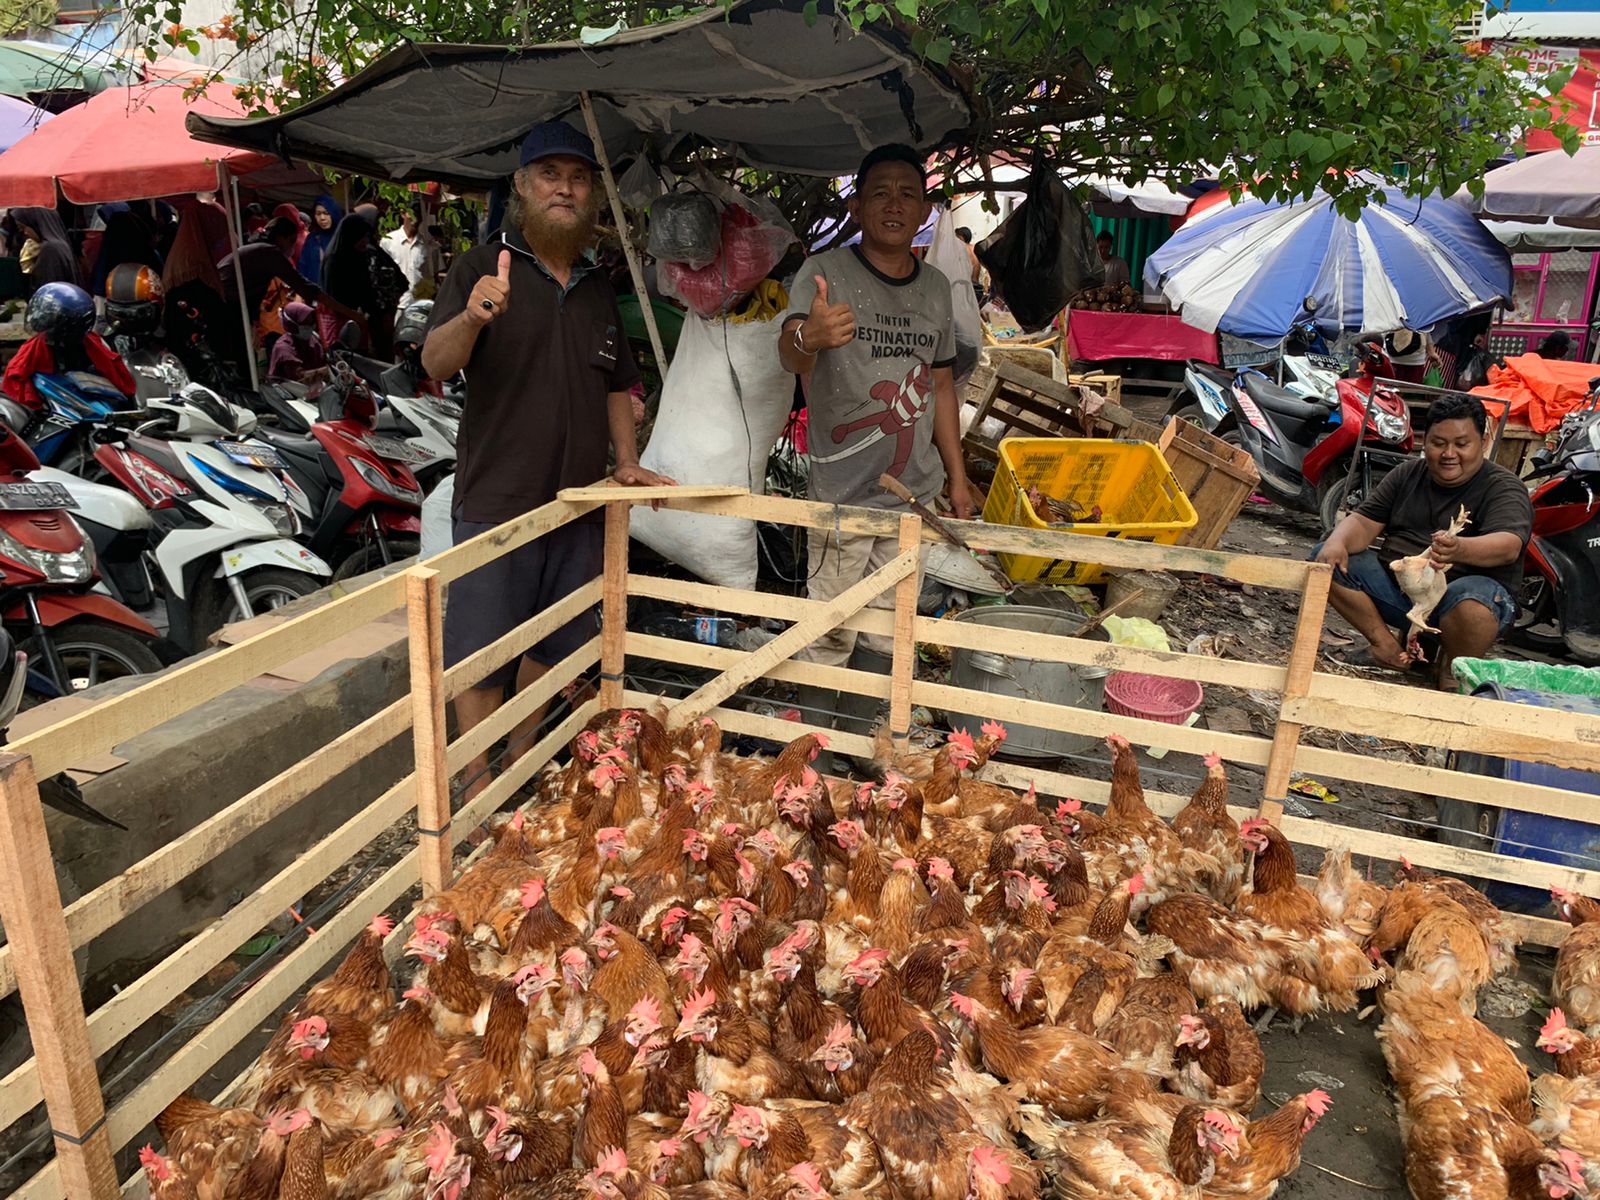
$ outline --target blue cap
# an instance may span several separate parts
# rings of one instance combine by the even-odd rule
[[[563,122],[550,120],[534,126],[524,138],[520,153],[520,165],[524,166],[541,159],[557,156],[567,156],[579,158],[598,168],[599,164],[591,139],[584,133]]]

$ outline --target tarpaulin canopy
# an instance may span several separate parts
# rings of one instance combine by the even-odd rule
[[[30,103],[7,95],[0,95],[0,151],[8,148],[33,132],[43,124],[53,119],[53,114]]]
[[[195,136],[402,182],[437,179],[462,187],[487,186],[510,175],[517,165],[517,148],[529,128],[545,119],[564,118],[581,127],[580,94],[591,94],[601,135],[613,160],[648,146],[660,156],[682,137],[700,138],[732,153],[749,166],[818,176],[851,173],[869,148],[893,141],[931,149],[972,119],[968,103],[946,75],[919,59],[898,35],[854,29],[824,0],[809,24],[801,0],[745,0],[674,22],[623,32],[595,44],[565,42],[536,46],[414,45],[397,48],[333,91],[287,113],[251,120],[228,120],[197,112],[189,121]]]
[[[1600,228],[1600,146],[1583,147],[1571,156],[1559,151],[1534,154],[1487,172],[1483,178],[1484,189],[1481,199],[1474,200],[1464,191],[1459,195],[1486,219],[1507,219],[1531,221],[1550,219],[1558,224],[1586,228]]]
[[[273,155],[239,150],[225,150],[197,141],[187,133],[183,118],[192,111],[220,116],[241,111],[228,84],[215,84],[193,103],[185,99],[183,85],[158,83],[108,90],[65,112],[0,154],[0,207],[28,205],[55,206],[57,186],[72,203],[88,204],[216,190],[219,159],[237,174],[277,165]]]
[[[1589,383],[1597,372],[1594,364],[1542,358],[1534,353],[1506,359],[1504,367],[1490,366],[1488,374],[1488,385],[1473,389],[1474,394],[1508,401],[1510,415],[1514,420],[1525,423],[1536,432],[1545,433],[1557,427],[1565,415],[1586,400]]]
[[[106,69],[95,66],[65,47],[0,40],[0,94],[21,98],[53,91],[98,91],[112,82]]]

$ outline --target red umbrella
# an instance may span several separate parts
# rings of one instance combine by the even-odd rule
[[[217,190],[219,160],[236,176],[275,164],[272,155],[216,146],[190,138],[184,120],[191,111],[213,116],[236,117],[244,114],[228,83],[213,84],[198,100],[186,100],[182,84],[151,83],[127,88],[112,88],[65,112],[0,154],[0,207],[56,205],[58,186],[68,201],[83,205]]]

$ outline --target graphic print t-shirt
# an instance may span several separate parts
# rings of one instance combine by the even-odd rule
[[[845,346],[819,353],[808,390],[811,500],[893,508],[899,502],[877,486],[879,475],[894,474],[918,499],[930,504],[945,484],[945,472],[932,439],[934,416],[933,368],[953,366],[956,356],[950,285],[940,271],[918,259],[913,273],[902,280],[885,276],[870,265],[855,247],[844,247],[809,258],[801,265],[790,292],[789,317],[806,318],[817,291],[816,276],[826,279],[829,303],[849,303],[856,317],[857,336]]]

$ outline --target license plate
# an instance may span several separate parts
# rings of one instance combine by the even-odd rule
[[[1330,356],[1318,354],[1310,354],[1306,356],[1308,363],[1312,366],[1320,369],[1338,372],[1343,370],[1342,363],[1336,358]]]
[[[217,441],[213,445],[231,461],[241,465],[245,465],[272,470],[285,468],[285,462],[275,448],[263,444],[228,441]]]
[[[368,435],[365,440],[372,450],[381,457],[400,462],[413,462],[420,461],[422,457],[411,445],[403,440],[382,435]]]
[[[0,484],[0,509],[16,511],[76,508],[78,503],[65,486],[51,482],[15,482]]]

